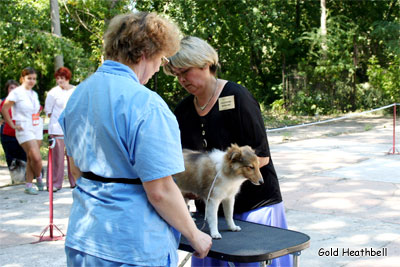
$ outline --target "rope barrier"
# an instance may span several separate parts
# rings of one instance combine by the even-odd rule
[[[272,132],[279,131],[296,128],[314,125],[326,123],[341,120],[346,119],[373,112],[385,109],[392,107],[396,105],[400,105],[400,103],[395,103],[389,105],[374,109],[371,110],[358,113],[355,113],[336,118],[329,119],[321,121],[300,124],[298,125],[286,126],[278,128],[274,128],[270,129],[266,128],[266,132]]]
[[[276,128],[270,129],[266,128],[266,132],[272,132],[279,131],[296,128],[313,125],[321,124],[336,121],[358,116],[360,115],[369,113],[393,107],[393,145],[391,149],[389,150],[388,154],[400,154],[400,152],[396,149],[395,145],[396,127],[396,106],[400,106],[400,103],[395,103],[378,108],[376,108],[371,110],[358,113],[355,113],[336,118],[320,121],[309,123],[305,123],[297,125],[281,127],[282,128]]]

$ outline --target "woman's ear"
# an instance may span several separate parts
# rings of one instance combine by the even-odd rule
[[[210,68],[210,72],[212,73],[216,73],[216,72],[218,68],[218,67],[216,64],[212,64],[208,67]]]

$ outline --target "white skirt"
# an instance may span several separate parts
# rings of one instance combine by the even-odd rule
[[[16,121],[15,125],[20,126],[24,129],[21,131],[15,130],[16,134],[16,138],[19,144],[22,144],[28,141],[35,140],[43,140],[43,122],[42,118],[39,118],[39,121],[38,125],[32,125],[32,121]]]

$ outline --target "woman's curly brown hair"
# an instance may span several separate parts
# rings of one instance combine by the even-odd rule
[[[138,63],[142,55],[151,58],[160,55],[168,57],[173,55],[179,50],[180,44],[180,33],[178,27],[168,20],[161,17],[155,13],[141,12],[118,15],[112,19],[104,36],[104,40],[105,58],[128,64],[134,64]]]

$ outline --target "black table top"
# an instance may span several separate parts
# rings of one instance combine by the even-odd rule
[[[252,223],[239,220],[235,220],[236,224],[241,227],[241,231],[237,232],[229,231],[224,218],[220,216],[218,220],[219,231],[223,238],[218,240],[213,239],[213,244],[208,256],[216,259],[233,262],[260,262],[276,258],[288,254],[300,251],[310,247],[310,237],[304,233],[275,227]],[[194,252],[186,238],[182,236],[179,249],[190,252]],[[203,227],[204,215],[200,214],[195,214],[197,228]],[[206,224],[203,231],[209,233],[208,225]]]

